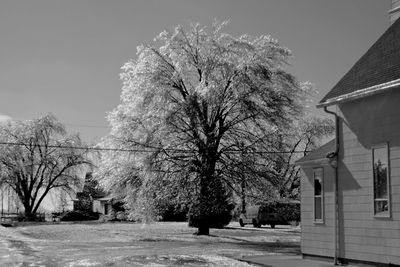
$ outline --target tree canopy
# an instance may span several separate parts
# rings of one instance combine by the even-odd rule
[[[246,167],[252,178],[252,183],[268,180],[272,183],[276,182],[271,170],[276,167],[272,155],[281,148],[276,141],[280,133],[291,130],[293,120],[302,115],[305,102],[310,92],[310,87],[297,81],[295,77],[285,70],[292,53],[268,35],[254,37],[247,35],[237,37],[221,32],[225,23],[214,23],[210,30],[198,24],[192,24],[188,30],[178,25],[172,32],[164,31],[155,39],[162,47],[146,46],[138,46],[137,59],[128,61],[122,68],[121,78],[123,82],[121,104],[110,113],[108,118],[112,127],[111,135],[107,141],[115,147],[136,150],[128,156],[109,155],[101,171],[105,175],[102,183],[110,187],[128,183],[136,188],[143,188],[150,180],[162,185],[162,188],[178,187],[183,195],[188,195],[191,203],[196,203],[196,209],[200,217],[206,218],[216,200],[221,201],[221,195],[228,196],[240,179],[236,167],[246,156],[251,162]],[[206,221],[198,228],[208,234],[208,225]]]

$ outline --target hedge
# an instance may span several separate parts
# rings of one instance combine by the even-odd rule
[[[60,221],[79,221],[94,220],[98,220],[99,218],[99,213],[95,212],[87,211],[67,211],[60,216]]]

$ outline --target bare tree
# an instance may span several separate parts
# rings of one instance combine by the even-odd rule
[[[6,184],[14,190],[21,202],[24,208],[26,216],[30,217],[35,215],[43,200],[50,191],[54,189],[69,191],[74,190],[81,182],[78,176],[78,172],[81,167],[90,163],[85,156],[86,150],[78,150],[73,147],[82,146],[80,138],[76,135],[67,135],[64,127],[53,115],[47,115],[38,119],[23,122],[19,121],[12,121],[5,125],[0,125],[0,139],[2,143],[0,146],[0,167],[2,170],[1,181]]]
[[[312,116],[307,116],[300,120],[298,125],[292,134],[288,134],[285,138],[290,138],[292,142],[285,142],[291,146],[287,149],[290,153],[283,154],[279,159],[282,163],[282,167],[280,170],[280,174],[284,179],[281,180],[279,192],[281,197],[299,199],[300,195],[300,167],[294,164],[296,160],[307,155],[311,151],[317,148],[325,140],[333,135],[335,128],[334,122],[331,119]],[[303,153],[296,153],[301,152]]]

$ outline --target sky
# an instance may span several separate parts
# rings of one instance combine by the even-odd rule
[[[0,121],[10,118],[22,120],[32,119],[48,113],[55,115],[71,133],[79,132],[87,143],[96,143],[111,130],[105,116],[119,104],[122,85],[119,76],[121,66],[130,59],[135,59],[137,46],[141,44],[152,44],[154,37],[164,30],[172,29],[178,24],[186,26],[195,21],[210,26],[215,19],[220,21],[231,20],[225,31],[233,35],[250,34],[256,36],[263,34],[270,35],[292,51],[293,57],[289,71],[301,81],[308,81],[314,84],[319,93],[314,96],[310,109],[317,115],[323,115],[323,111],[314,109],[315,104],[328,92],[389,26],[390,0],[201,0],[36,0],[32,1],[12,0],[0,0]]]

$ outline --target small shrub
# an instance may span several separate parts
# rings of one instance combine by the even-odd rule
[[[102,215],[100,215],[98,220],[101,222],[107,222],[112,221],[112,218],[108,215],[100,214]]]
[[[45,214],[43,213],[35,213],[31,214],[19,213],[16,219],[20,222],[44,222],[45,220]]]
[[[225,213],[219,214],[215,214],[202,217],[193,215],[194,214],[189,214],[189,219],[188,223],[190,227],[198,227],[203,224],[202,223],[204,219],[205,220],[210,228],[222,228],[228,225],[230,222],[232,218],[232,217],[229,211]]]
[[[210,208],[204,215],[200,215],[199,211],[195,209],[189,211],[189,219],[188,223],[190,227],[199,227],[200,225],[204,225],[204,221],[210,228],[222,228],[230,223],[232,216],[232,212],[234,208],[234,204],[229,202],[229,200],[225,200],[218,203],[214,203],[215,205]]]
[[[187,219],[188,209],[184,209],[175,207],[174,205],[170,205],[169,207],[164,210],[161,216],[162,217],[162,221],[171,221],[182,222],[187,221]]]
[[[117,220],[122,221],[127,221],[128,219],[128,217],[125,211],[118,211],[115,216]]]
[[[23,213],[19,213],[17,217],[17,221],[20,222],[22,222],[26,220],[25,215]]]

